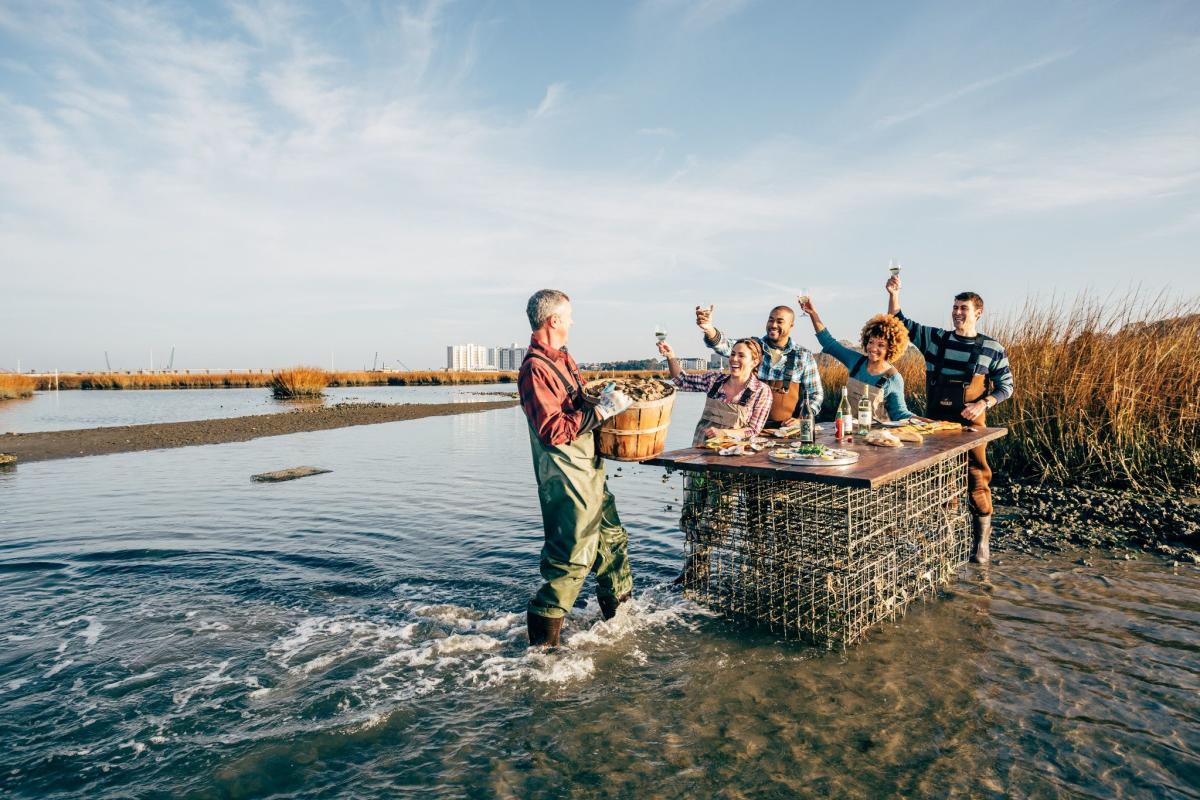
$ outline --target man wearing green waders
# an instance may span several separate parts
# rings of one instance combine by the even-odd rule
[[[521,402],[529,424],[529,434],[544,530],[540,570],[545,581],[528,605],[527,622],[530,645],[558,646],[565,616],[573,606],[588,573],[595,570],[600,610],[605,620],[614,617],[619,604],[630,598],[632,580],[627,551],[628,536],[620,521],[613,496],[607,490],[603,464],[596,451],[593,432],[602,421],[628,408],[633,401],[620,391],[605,392],[596,406],[585,403],[578,365],[565,348],[572,319],[568,295],[549,289],[536,292],[527,303],[527,314],[533,331],[528,352],[520,368],[518,383]]]

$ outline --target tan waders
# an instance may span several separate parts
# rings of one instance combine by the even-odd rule
[[[987,389],[985,375],[973,373],[986,337],[978,335],[971,355],[967,363],[967,371],[972,377],[968,380],[947,378],[943,373],[946,343],[951,333],[947,332],[940,342],[934,369],[926,372],[928,416],[933,419],[965,423],[962,412],[966,404],[984,398]],[[973,527],[971,563],[986,564],[990,557],[990,539],[993,508],[990,481],[992,474],[986,455],[987,444],[970,449],[968,456],[968,479],[969,501]],[[982,414],[970,424],[986,427],[986,415]]]
[[[748,386],[742,393],[737,402],[731,403],[721,397],[722,383],[717,383],[709,391],[702,414],[694,432],[692,447],[702,447],[706,439],[705,430],[710,427],[725,429],[743,429],[749,424],[750,404],[752,393]],[[708,509],[720,499],[708,491],[706,475],[701,474],[686,474],[685,479],[685,501],[682,511],[681,527],[685,527],[684,520],[701,518]],[[707,584],[709,575],[709,549],[704,547],[697,547],[686,560],[682,571],[673,584],[691,588]]]
[[[613,496],[606,488],[604,467],[595,450],[593,434],[585,434],[568,443],[556,446],[544,444],[530,426],[530,440],[544,528],[544,543],[541,554],[540,571],[545,582],[529,603],[528,623],[531,644],[557,645],[563,619],[573,606],[589,571],[595,571],[602,610],[609,603],[613,609],[632,592],[632,579],[627,552],[628,534],[621,524]]]
[[[873,378],[872,383],[866,383],[855,378],[847,377],[847,391],[849,403],[853,413],[857,414],[858,404],[864,393],[869,390],[873,390],[869,396],[873,420],[877,422],[891,422],[890,417],[888,413],[883,389],[886,385],[889,378],[897,372],[894,366],[889,366],[888,370]],[[849,375],[853,377],[867,360],[864,355],[849,371]],[[858,425],[856,416],[854,424]]]

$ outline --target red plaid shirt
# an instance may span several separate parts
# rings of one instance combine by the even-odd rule
[[[566,349],[554,350],[539,342],[535,334],[531,341],[527,355],[519,370],[518,387],[522,407],[533,429],[543,443],[552,446],[562,445],[594,430],[601,423],[593,408],[584,402],[582,396],[583,383],[576,362]],[[538,355],[553,362],[553,367]],[[564,377],[569,385],[564,386]]]

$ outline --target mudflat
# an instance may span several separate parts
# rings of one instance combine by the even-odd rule
[[[19,462],[27,462],[200,445],[247,441],[256,438],[465,413],[474,413],[511,407],[518,403],[515,399],[483,402],[428,404],[341,404],[331,407],[317,407],[272,414],[206,420],[0,435],[0,452],[16,455]]]

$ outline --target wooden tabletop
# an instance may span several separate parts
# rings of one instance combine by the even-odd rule
[[[911,473],[960,454],[976,446],[1006,436],[1007,428],[972,427],[958,432],[941,432],[925,435],[923,445],[906,442],[902,448],[872,446],[858,441],[851,443],[838,443],[831,432],[818,433],[816,438],[819,443],[860,453],[859,461],[850,465],[831,467],[783,464],[769,460],[767,450],[747,456],[720,456],[715,451],[701,448],[689,448],[667,452],[641,463],[697,472],[712,471],[764,475],[783,480],[801,480],[861,488],[877,488]]]

